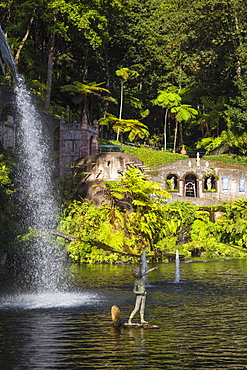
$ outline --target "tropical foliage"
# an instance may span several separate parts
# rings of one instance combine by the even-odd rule
[[[8,194],[9,194],[13,191],[11,189],[12,183],[12,182],[10,178],[11,170],[7,163],[6,159],[3,154],[0,154],[0,186],[2,190]]]
[[[95,97],[101,98],[101,94],[104,93],[108,95],[110,95],[110,93],[107,89],[102,87],[102,83],[96,84],[97,83],[92,83],[84,84],[77,81],[74,81],[72,85],[66,85],[62,86],[61,91],[64,92],[68,92],[73,94],[72,100],[74,104],[82,105],[81,106],[81,111],[84,117],[85,114],[88,122],[92,122],[92,117],[91,119],[90,115],[89,96],[92,95],[97,96]]]
[[[138,120],[132,119],[120,119],[111,114],[107,113],[106,112],[105,116],[100,119],[99,122],[100,125],[106,125],[111,127],[113,131],[117,133],[119,137],[120,132],[121,133],[128,132],[128,140],[132,142],[133,141],[137,138],[145,139],[149,136],[149,132],[147,126]]]
[[[247,252],[247,241],[246,237],[247,225],[247,203],[245,199],[236,200],[232,205],[227,205],[220,210],[220,217],[212,221],[208,209],[201,209],[188,202],[179,202],[167,203],[168,193],[160,188],[159,184],[146,179],[142,173],[138,170],[131,168],[122,177],[120,182],[108,182],[97,188],[104,198],[110,200],[97,208],[94,204],[85,201],[83,202],[73,201],[64,212],[59,230],[76,238],[73,242],[68,242],[67,247],[70,257],[75,261],[87,263],[104,262],[111,263],[135,261],[145,248],[147,256],[155,256],[164,260],[169,253],[174,254],[177,249],[188,258],[192,256],[199,256],[209,258],[244,256]],[[211,211],[215,214],[219,213],[218,207],[211,207]]]
[[[220,0],[193,1],[193,7],[186,1],[179,2],[154,0],[142,2],[135,0],[117,0],[100,2],[63,0],[49,1],[13,0],[0,2],[1,25],[7,36],[20,73],[23,73],[30,86],[40,99],[40,107],[54,114],[72,112],[73,117],[78,117],[84,110],[78,102],[83,101],[90,111],[89,118],[90,122],[103,117],[106,111],[120,119],[141,119],[150,111],[143,122],[149,129],[151,135],[163,135],[163,146],[165,150],[178,140],[178,147],[184,143],[189,146],[206,137],[218,138],[224,131],[230,139],[230,150],[242,155],[243,134],[246,130],[246,78],[247,44],[246,38],[247,16],[247,5],[241,0],[226,1]],[[198,110],[198,115],[192,114],[188,119],[178,120],[180,114],[175,107],[181,103],[185,107]],[[68,99],[68,88],[60,89],[64,86],[78,90],[75,95],[80,100]],[[109,100],[100,99],[93,87],[105,89],[103,96]],[[7,87],[10,83],[8,72],[5,77],[1,76],[1,82]],[[140,117],[135,116],[139,104]],[[109,103],[118,100],[118,105]],[[182,99],[182,103],[177,100],[179,95]],[[182,130],[177,129],[178,122]]]
[[[122,139],[143,143],[149,139],[158,142],[162,135],[164,151],[171,147],[174,152],[184,143],[188,147],[204,148],[208,153],[225,145],[230,153],[243,157],[247,155],[247,115],[246,111],[247,97],[246,67],[247,63],[247,4],[242,0],[196,0],[192,2],[149,0],[142,2],[138,0],[88,1],[83,0],[25,1],[0,1],[1,26],[6,34],[19,71],[25,78],[29,87],[36,95],[40,109],[58,117],[63,113],[68,120],[74,119],[81,122],[85,114],[90,124],[96,120],[106,127],[108,133],[116,132]],[[67,246],[73,260],[89,262],[100,261],[118,261],[120,255],[105,250],[100,254],[94,241],[104,243],[122,253],[136,254],[146,248],[148,252],[161,251],[170,251],[174,253],[175,247],[189,256],[193,250],[210,255],[236,255],[246,248],[245,202],[241,200],[228,207],[216,223],[209,220],[208,213],[185,204],[168,205],[165,200],[167,195],[139,174],[131,171],[117,184],[105,184],[104,190],[113,201],[98,208],[85,202],[70,202],[62,218],[60,229],[78,238]],[[16,213],[8,206],[14,203],[10,178],[11,168],[5,157],[0,157],[1,237],[9,235],[10,216]],[[164,153],[125,146],[125,151],[145,161],[146,166],[155,166],[186,157],[173,153]],[[6,76],[0,76],[1,87],[11,89],[11,77],[7,70]],[[189,239],[187,243],[179,244],[182,233]],[[131,205],[131,212],[123,207],[124,201]],[[7,113],[2,108],[0,119],[4,120]],[[130,255],[125,255],[122,259],[128,260]]]
[[[15,189],[13,183],[13,161],[12,154],[8,153],[3,153],[5,154],[0,154],[0,243],[7,248],[14,239],[18,232],[19,228],[16,222],[18,215],[18,207],[13,202],[13,198],[15,194]]]
[[[70,243],[68,249],[71,257],[76,260],[82,262],[94,262],[99,261],[115,262],[120,260],[129,261],[131,253],[138,256],[144,248],[151,252],[157,241],[165,235],[169,235],[177,230],[179,224],[178,220],[169,220],[167,210],[166,199],[169,195],[167,192],[161,189],[160,184],[147,180],[139,170],[131,168],[122,177],[120,182],[106,183],[103,187],[105,191],[104,195],[108,195],[109,203],[98,208],[87,202],[80,203],[76,202],[72,202],[63,216],[60,226],[60,230],[79,239]],[[97,242],[104,243],[118,253],[112,253],[112,250],[99,252],[99,256],[97,256]],[[117,207],[119,198],[125,201],[120,202],[121,206]],[[120,259],[120,253],[127,254]]]

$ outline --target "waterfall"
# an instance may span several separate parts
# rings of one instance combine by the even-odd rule
[[[0,25],[0,66],[2,70],[3,74],[5,74],[5,70],[4,68],[3,61],[7,65],[10,71],[12,76],[16,83],[18,83],[19,77],[17,70],[16,65],[14,61],[12,56],[11,51],[4,33]]]
[[[19,168],[18,177],[22,204],[24,205],[24,218],[23,223],[25,227],[30,227],[32,232],[36,232],[37,236],[33,238],[32,246],[26,249],[26,276],[29,287],[37,291],[58,291],[61,287],[61,283],[62,259],[60,255],[60,249],[48,234],[47,229],[56,229],[56,224],[55,220],[59,210],[54,197],[55,192],[52,186],[52,167],[50,159],[50,149],[44,138],[44,134],[42,128],[42,122],[31,96],[25,85],[24,77],[19,75],[6,38],[1,26],[0,28],[0,66],[4,74],[5,72],[3,62],[7,65],[16,84],[15,88],[16,100],[16,115],[18,123]]]
[[[175,267],[176,265],[175,272],[175,277],[174,281],[175,283],[179,283],[180,281],[180,267],[179,252],[180,251],[176,250],[176,254]]]
[[[141,271],[143,275],[147,270],[148,272],[148,266],[146,260],[146,251],[145,249],[142,253],[141,260],[142,265],[141,267]],[[144,275],[143,278],[146,283],[148,280],[148,276],[146,275]]]
[[[18,127],[18,142],[20,149],[19,173],[18,173],[25,212],[24,222],[25,226],[29,226],[34,230],[38,230],[39,236],[35,238],[31,248],[27,255],[31,287],[39,291],[57,291],[60,286],[60,274],[62,267],[59,248],[47,233],[46,229],[56,229],[56,224],[55,220],[59,210],[54,197],[54,190],[52,186],[52,167],[49,154],[50,148],[45,140],[42,130],[42,123],[31,96],[25,85],[24,79],[15,86]]]

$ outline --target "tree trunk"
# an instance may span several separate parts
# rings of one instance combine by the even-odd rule
[[[105,60],[106,78],[106,87],[110,92],[110,74],[109,70],[108,55],[108,45],[106,44],[103,45]],[[106,113],[108,110],[109,105],[109,101],[107,100],[105,100],[104,107],[104,118],[106,117]],[[101,125],[100,128],[100,134],[101,142],[103,139],[104,125]]]
[[[179,122],[179,148],[182,144],[183,146],[183,129],[182,122]]]
[[[106,76],[106,88],[107,88],[109,92],[110,90],[110,74],[109,70],[108,55],[108,46],[106,45],[104,45],[105,60]],[[107,99],[105,102],[105,112],[107,112],[109,106],[109,102]]]
[[[120,96],[120,103],[119,116],[119,120],[122,119],[122,114],[123,104],[124,88],[124,83],[122,79],[121,83]],[[119,136],[120,132],[118,128],[117,137],[117,141],[119,140]]]
[[[124,83],[125,82],[121,81],[120,97],[120,104],[119,115],[119,119],[122,119],[123,101],[124,89]]]
[[[83,81],[85,82],[87,81],[88,67],[88,59],[89,47],[87,43],[85,57],[84,61],[83,74]]]
[[[34,17],[32,17],[28,25],[26,33],[21,42],[16,53],[15,59],[15,63],[18,64],[20,57],[21,51],[24,46],[25,43],[29,35],[33,21],[34,21]]]
[[[241,46],[243,45],[243,41],[241,37],[239,27],[239,23],[237,15],[236,9],[234,9],[234,17],[236,33],[238,36],[239,46]],[[238,77],[241,77],[242,68],[240,59],[238,55],[236,55],[237,62],[237,66],[236,73]],[[237,44],[236,47],[238,46]]]
[[[82,117],[82,123],[85,123],[90,124],[90,115],[88,102],[88,98],[87,94],[84,94],[83,96],[83,100]]]
[[[168,124],[167,122],[168,126],[168,131],[167,129],[168,133],[168,137],[167,140],[170,144],[172,134],[171,133],[171,117],[168,111]]]
[[[168,112],[168,108],[166,108],[164,120],[164,151],[168,150],[167,149],[167,122]]]
[[[221,120],[217,119],[217,137],[221,136],[220,135],[220,121]]]
[[[52,79],[54,60],[54,54],[55,38],[55,34],[54,32],[51,36],[49,52],[48,59],[47,78],[47,87],[45,103],[45,110],[49,110],[50,108],[51,91],[52,85]]]
[[[178,126],[178,122],[176,119],[176,123],[174,135],[174,144],[173,153],[177,152],[176,151],[176,146],[177,136]]]

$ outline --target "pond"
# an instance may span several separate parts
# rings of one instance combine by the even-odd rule
[[[20,282],[16,285],[9,275],[2,275],[1,284],[0,309],[1,318],[0,331],[0,368],[5,370],[34,369],[134,369],[138,370],[147,369],[247,369],[247,259],[234,259],[230,260],[180,263],[181,282],[174,284],[175,263],[168,263],[152,265],[148,264],[150,268],[158,265],[158,269],[150,273],[147,285],[147,299],[145,315],[146,320],[153,324],[159,325],[159,329],[112,328],[110,312],[113,303],[120,307],[123,321],[127,321],[129,315],[134,306],[135,297],[132,291],[134,278],[130,275],[134,266],[128,265],[81,265],[73,265],[69,267],[72,287],[70,291],[38,294],[22,291]],[[133,321],[140,321],[137,314]]]

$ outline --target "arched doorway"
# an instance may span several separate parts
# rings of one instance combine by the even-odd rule
[[[197,197],[197,181],[196,176],[192,173],[190,173],[185,176],[184,185],[184,195],[190,197]]]

